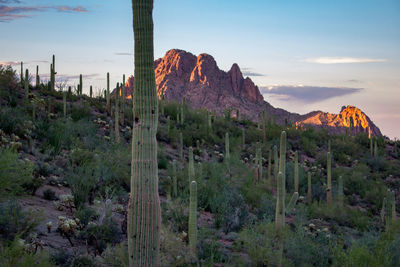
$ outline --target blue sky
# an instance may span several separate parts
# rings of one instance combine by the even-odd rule
[[[162,57],[170,48],[179,48],[197,54],[205,52],[213,55],[221,69],[228,71],[233,63],[238,63],[245,74],[249,75],[261,89],[267,102],[294,112],[304,113],[314,110],[338,112],[342,105],[356,105],[368,114],[387,136],[400,138],[400,127],[397,123],[400,119],[400,0],[337,0],[333,1],[307,0],[251,0],[245,1],[229,0],[155,0],[154,20],[155,24],[155,57]],[[0,30],[2,38],[0,45],[0,63],[24,61],[32,73],[39,64],[43,79],[48,72],[51,55],[56,54],[56,67],[60,78],[67,79],[69,83],[75,84],[80,73],[84,74],[84,89],[88,90],[89,83],[100,89],[105,86],[105,74],[110,71],[113,83],[122,80],[122,74],[133,74],[133,42],[131,1],[110,0],[0,0]]]

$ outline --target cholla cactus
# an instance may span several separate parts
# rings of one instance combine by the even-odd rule
[[[52,226],[52,222],[50,221],[46,223],[46,228],[47,226],[48,233],[51,233]]]

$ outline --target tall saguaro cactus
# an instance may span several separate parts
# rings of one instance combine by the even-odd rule
[[[55,56],[54,54],[52,58],[51,71],[51,75],[50,79],[51,85],[51,90],[55,91],[55,73],[56,75],[55,68]]]
[[[327,154],[327,187],[326,191],[327,193],[326,198],[327,196],[327,204],[331,204],[332,200],[332,196],[331,179],[331,165],[332,163],[331,154],[329,151]]]
[[[190,184],[190,194],[189,215],[189,222],[188,226],[189,230],[189,245],[190,251],[193,257],[196,257],[196,253],[197,233],[197,185],[196,181],[192,181]]]
[[[193,181],[195,180],[195,179],[194,175],[195,177],[194,162],[193,153],[193,149],[190,145],[189,150],[189,164],[188,168],[189,184]]]
[[[118,145],[120,142],[119,125],[119,101],[120,87],[118,82],[116,89],[115,100],[115,112],[114,110],[115,116],[115,140]]]
[[[30,70],[26,69],[25,78],[24,89],[25,87],[25,96],[28,100],[29,96],[29,71]]]
[[[110,75],[111,74],[107,73],[107,83],[106,98],[106,102],[107,110],[108,114],[111,114],[111,110],[110,93]]]
[[[277,228],[282,228],[285,223],[285,213],[286,207],[285,209],[286,181],[285,177],[286,173],[285,171],[286,167],[286,132],[282,131],[281,135],[280,144],[280,158],[279,165],[278,182],[278,186],[277,190],[278,192],[278,196],[276,204],[276,214],[275,223]]]
[[[299,166],[298,151],[296,151],[295,154],[294,172],[294,192],[299,192]]]
[[[36,88],[39,88],[40,82],[39,70],[39,66],[37,64],[36,69]]]
[[[131,185],[131,191],[129,203],[128,226],[128,244],[129,266],[159,266],[161,219],[161,212],[158,188],[157,143],[156,136],[158,124],[158,103],[155,80],[154,65],[153,22],[152,14],[153,10],[153,0],[132,0],[134,39],[135,74],[133,109],[134,118],[132,146]]]

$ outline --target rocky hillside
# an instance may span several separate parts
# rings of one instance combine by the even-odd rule
[[[164,57],[156,60],[154,64],[158,97],[164,96],[166,100],[172,100],[181,101],[183,97],[192,108],[206,108],[211,111],[215,110],[220,115],[229,109],[233,111],[232,115],[236,114],[235,110],[239,110],[240,116],[245,116],[254,121],[258,119],[260,113],[266,109],[270,118],[281,124],[289,122],[301,126],[323,127],[334,133],[344,132],[349,129],[352,121],[352,129],[348,133],[370,132],[374,135],[381,136],[379,128],[360,110],[355,107],[342,108],[341,114],[333,114],[317,111],[302,115],[274,107],[265,101],[258,88],[249,77],[244,77],[238,65],[234,63],[228,72],[221,70],[212,56],[207,54],[201,54],[197,56],[183,50],[173,49],[168,51]],[[126,84],[128,96],[132,92],[134,77],[130,76]]]

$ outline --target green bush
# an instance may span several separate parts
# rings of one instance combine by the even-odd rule
[[[24,185],[31,183],[33,179],[33,164],[25,161],[19,161],[17,153],[10,150],[0,150],[0,200],[10,196],[20,195],[25,192]]]
[[[27,237],[39,224],[42,218],[41,213],[35,212],[31,210],[25,211],[21,208],[23,207],[14,200],[7,200],[7,201],[0,203],[0,236],[5,240],[10,241],[14,240],[17,236],[21,238]]]

